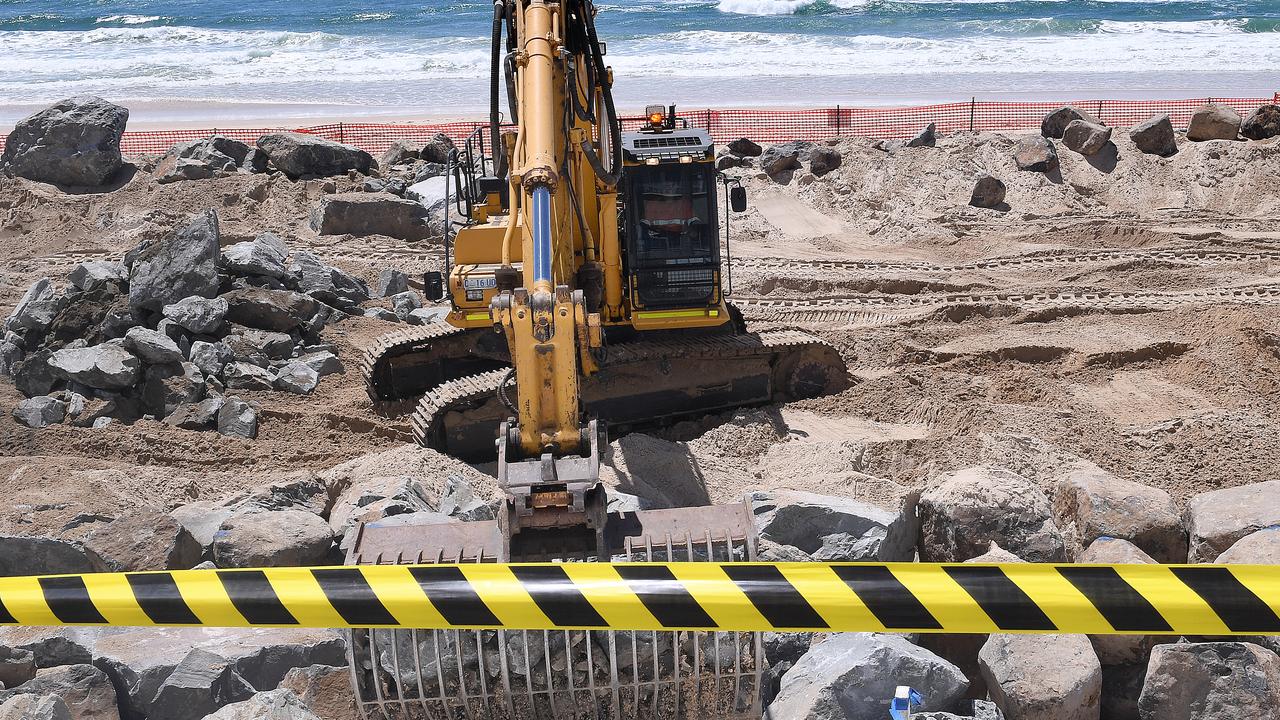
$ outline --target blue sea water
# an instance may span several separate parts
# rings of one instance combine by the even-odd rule
[[[598,24],[617,78],[616,92],[624,106],[662,100],[709,106],[803,106],[905,103],[966,98],[1125,97],[1271,94],[1280,88],[1280,0],[600,0]],[[71,94],[90,92],[146,108],[154,118],[401,115],[461,115],[478,111],[485,103],[490,3],[462,0],[296,2],[289,0],[0,0],[0,119]]]

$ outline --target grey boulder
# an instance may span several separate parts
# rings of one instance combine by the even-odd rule
[[[232,362],[225,366],[222,375],[223,382],[228,390],[272,390],[275,386],[275,377],[269,370],[247,362]]]
[[[198,431],[211,430],[216,428],[218,415],[225,401],[222,397],[210,397],[198,402],[180,404],[163,419],[166,424],[185,430]]]
[[[344,372],[344,366],[338,357],[330,351],[317,351],[298,356],[296,361],[305,365],[314,371],[321,377],[331,374]]]
[[[1253,564],[1280,565],[1280,527],[1272,526],[1247,535],[1234,543],[1213,561],[1218,564]]]
[[[334,537],[328,523],[314,513],[298,510],[279,510],[281,511],[238,512],[227,518],[214,536],[213,559],[219,568],[239,568],[301,566],[324,564]]]
[[[760,157],[763,151],[760,145],[747,138],[739,138],[728,143],[727,147],[730,152],[740,157]]]
[[[1184,563],[1187,556],[1187,539],[1181,515],[1169,493],[1159,489],[1120,479],[1096,467],[1082,467],[1070,469],[1050,481],[1055,486],[1053,507],[1055,518],[1068,544],[1068,555],[1073,556],[1101,536],[1129,540],[1162,563]]]
[[[139,380],[143,365],[140,359],[118,344],[119,340],[90,347],[58,350],[50,356],[48,363],[53,374],[66,380],[76,382],[89,387],[106,390],[120,390],[133,386]]]
[[[1239,134],[1242,122],[1240,117],[1233,109],[1220,104],[1212,103],[1200,107],[1193,113],[1187,131],[1187,139],[1195,142],[1214,140],[1236,140]]]
[[[429,163],[444,164],[448,162],[451,152],[455,149],[455,145],[450,137],[443,133],[435,133],[422,147],[419,152],[419,159]]]
[[[286,265],[287,253],[278,238],[267,232],[251,241],[246,241],[227,246],[222,252],[222,264],[231,273],[244,276],[262,276],[282,280],[290,276]]]
[[[124,338],[124,347],[147,363],[152,364],[159,364],[180,362],[184,359],[183,355],[176,342],[167,335],[158,331],[139,326],[129,329]]]
[[[373,158],[366,152],[357,148],[306,134],[285,132],[265,135],[258,139],[256,146],[266,154],[271,164],[290,177],[296,179],[303,176],[321,177],[345,174],[352,169],[366,175],[374,165]]]
[[[247,699],[255,693],[253,686],[236,672],[231,661],[208,650],[196,647],[186,655],[159,687],[149,707],[148,720],[190,720],[207,716],[226,705]]]
[[[1280,136],[1280,105],[1274,104],[1265,104],[1254,110],[1242,123],[1240,129],[1240,134],[1251,140],[1263,140]]]
[[[83,262],[76,265],[68,275],[68,282],[74,287],[82,291],[88,291],[108,283],[120,286],[128,281],[128,272],[122,263],[111,261],[100,261],[96,260]]]
[[[1101,664],[1107,666],[1145,663],[1150,650],[1161,639],[1157,635],[1091,635],[1090,639]],[[1102,537],[1097,539],[1077,557],[1077,562],[1085,564],[1156,564],[1156,560],[1127,540]]]
[[[936,134],[936,123],[931,122],[905,143],[903,147],[932,147],[936,146],[937,137]]]
[[[401,271],[389,268],[380,271],[377,284],[377,297],[389,297],[409,290],[408,279],[408,275]]]
[[[393,309],[398,318],[403,321],[407,321],[412,312],[423,307],[422,301],[419,295],[414,290],[407,290],[390,297]]]
[[[251,439],[257,437],[258,427],[258,414],[257,410],[237,397],[231,397],[226,399],[219,411],[217,419],[217,431],[223,435]]]
[[[887,511],[853,499],[796,491],[778,491],[770,493],[757,492],[750,496],[756,524],[762,538],[771,542],[794,547],[819,561],[910,561],[913,556],[916,529],[913,508],[905,508],[896,512]]]
[[[276,389],[300,395],[309,395],[318,385],[320,376],[318,372],[304,362],[292,361],[280,368],[275,376],[274,385]]]
[[[195,365],[189,362],[151,366],[147,369],[141,390],[141,396],[144,406],[148,412],[160,418],[166,417],[181,405],[196,402],[203,398],[207,390],[206,380]]]
[[[0,706],[0,720],[72,720],[64,700],[55,695],[19,694],[8,698]]]
[[[188,331],[197,334],[212,334],[218,332],[222,327],[229,309],[227,301],[222,298],[211,298],[192,296],[163,306],[162,313],[169,320]]]
[[[55,398],[48,396],[37,396],[19,402],[14,408],[12,415],[15,420],[26,427],[36,429],[63,422],[67,414],[67,404]]]
[[[192,363],[207,377],[220,377],[226,365],[232,360],[234,355],[231,347],[222,341],[208,342],[196,340],[192,343],[189,355]]]
[[[218,218],[213,209],[193,216],[189,223],[161,240],[146,242],[130,253],[129,304],[136,317],[139,310],[159,312],[163,307],[192,296],[211,298],[216,295],[219,283],[216,267],[217,260],[220,256]]]
[[[1007,191],[1006,184],[1000,179],[984,172],[979,172],[976,178],[969,202],[970,206],[992,209],[997,208],[1004,203]]]
[[[451,475],[446,478],[441,498],[438,507],[440,513],[465,521],[490,520],[496,519],[494,507],[478,496],[470,482],[460,475]]]
[[[38,672],[32,680],[22,686],[20,690],[10,690],[9,694],[28,693],[39,695],[54,695],[62,699],[66,706],[71,720],[120,720],[116,691],[109,678],[103,671],[90,664],[88,657],[82,657],[79,663],[47,668]]]
[[[932,653],[909,642],[902,636],[864,633],[844,633],[834,635],[812,646],[782,678],[778,695],[768,707],[767,717],[777,720],[868,720],[885,717],[897,685],[908,685],[920,691],[926,701],[920,710],[928,711],[949,707],[964,694],[968,684],[960,670]]]
[[[259,693],[246,700],[228,705],[207,716],[205,720],[319,720],[293,692],[287,689],[278,689]]]
[[[229,321],[253,328],[286,333],[302,325],[316,314],[319,307],[315,299],[303,294],[286,290],[275,290],[249,287],[224,293],[221,298],[227,301],[229,310],[226,317]]]
[[[237,160],[230,155],[221,151],[209,138],[181,143],[172,147],[158,165],[155,172],[157,182],[164,184],[185,180],[196,180],[214,178],[221,173],[235,172],[238,168]]]
[[[312,254],[305,252],[294,252],[290,272],[298,276],[301,291],[306,293],[327,304],[341,308],[349,308],[370,299],[369,287],[362,280],[337,268],[326,265]]]
[[[1277,720],[1280,716],[1280,657],[1271,651],[1247,642],[1169,644],[1157,646],[1152,652],[1138,704],[1141,720],[1233,720],[1237,718],[1256,720]]]
[[[840,167],[843,160],[842,154],[832,148],[824,147],[813,148],[809,156],[809,170],[814,176],[821,177]]]
[[[0,645],[0,690],[7,688],[12,688],[22,685],[35,677],[36,671],[35,655],[31,650]]]
[[[399,239],[414,241],[425,239],[431,235],[428,225],[428,210],[421,203],[388,195],[364,193],[339,193],[322,198],[310,217],[310,227],[320,235],[352,235],[357,236],[382,235]]]
[[[58,311],[58,298],[52,282],[47,278],[41,278],[32,284],[18,302],[5,324],[5,329],[10,331],[31,330],[42,332],[52,323]]]
[[[1101,685],[1101,667],[1089,639],[1083,635],[1026,635],[992,634],[979,652],[979,663],[991,698],[1007,718],[1013,719],[1098,720],[1100,715]]]
[[[59,102],[20,121],[8,135],[0,163],[15,175],[36,181],[69,186],[100,186],[109,182],[123,166],[120,144],[129,116],[128,110],[98,97],[76,96]]]
[[[1112,129],[1103,125],[1081,120],[1076,120],[1068,124],[1063,135],[1063,144],[1069,149],[1086,156],[1091,156],[1097,154],[1111,141]]]
[[[1177,152],[1176,136],[1169,115],[1163,114],[1154,117],[1130,129],[1130,139],[1141,152],[1165,157],[1173,155]]]
[[[1041,124],[1041,135],[1045,138],[1059,139],[1063,138],[1067,127],[1074,121],[1082,120],[1093,124],[1102,125],[1101,121],[1092,115],[1073,106],[1064,106],[1053,111],[1044,117]]]
[[[1280,479],[1203,493],[1192,498],[1186,510],[1189,539],[1188,563],[1212,562],[1238,540],[1259,530],[1280,524]]]
[[[960,562],[987,552],[992,541],[1030,562],[1062,562],[1065,558],[1064,540],[1053,519],[1049,500],[1037,486],[1022,476],[1002,468],[980,466],[945,474],[932,483],[919,499],[920,535],[919,549],[920,559],[929,562]]]
[[[1060,163],[1055,146],[1052,141],[1044,137],[1029,137],[1019,141],[1014,150],[1014,160],[1020,170],[1047,173],[1058,169]]]
[[[70,574],[102,572],[107,569],[106,563],[92,550],[77,542],[51,538],[8,535],[0,535],[0,577],[32,575]]]

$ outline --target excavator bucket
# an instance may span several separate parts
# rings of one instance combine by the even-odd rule
[[[369,720],[396,720],[412,718],[578,718],[594,720],[608,718],[760,718],[763,660],[760,634],[739,632],[607,631],[410,630],[353,630],[347,647],[360,716]],[[608,514],[604,533],[614,563],[756,560],[755,534],[750,507],[744,504]],[[455,522],[433,525],[405,525],[389,519],[364,525],[348,555],[348,564],[401,564],[495,562],[503,555],[503,532],[497,521]],[[598,560],[593,547],[561,554],[560,560],[590,562]],[[512,561],[545,559],[515,556]]]

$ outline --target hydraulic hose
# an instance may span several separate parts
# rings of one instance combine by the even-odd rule
[[[501,177],[506,175],[505,156],[500,145],[500,115],[499,100],[501,64],[501,47],[504,13],[504,0],[495,0],[491,39],[490,113],[489,118],[491,149],[494,161],[494,176]]]

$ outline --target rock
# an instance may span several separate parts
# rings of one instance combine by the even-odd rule
[[[294,336],[285,333],[243,328],[236,328],[236,332],[225,337],[223,342],[229,346],[238,359],[247,359],[257,355],[272,359],[284,359],[292,355],[296,341]]]
[[[304,362],[293,361],[288,363],[277,372],[274,381],[275,388],[280,390],[302,395],[308,395],[318,386],[320,374]]]
[[[761,146],[747,138],[739,138],[728,143],[727,147],[730,152],[741,157],[760,157],[763,151]]]
[[[1192,498],[1186,512],[1188,530],[1190,534],[1188,562],[1195,563],[1210,562],[1217,558],[1238,540],[1261,529],[1280,524],[1280,480],[1206,492]]]
[[[36,665],[34,653],[29,650],[0,645],[0,684],[5,688],[14,688],[27,682],[35,677],[36,671]]]
[[[1271,564],[1280,565],[1280,527],[1272,526],[1247,535],[1233,544],[1213,561],[1218,564]]]
[[[138,381],[142,368],[142,362],[134,355],[119,345],[108,343],[91,347],[58,350],[50,356],[48,363],[53,375],[94,388],[106,390],[115,390],[129,388]]]
[[[1088,113],[1072,106],[1064,106],[1050,113],[1042,120],[1041,129],[1041,134],[1043,138],[1062,139],[1069,124],[1074,121],[1080,120],[1097,125],[1103,124],[1100,120]]]
[[[238,168],[237,160],[229,154],[222,152],[210,138],[180,143],[173,146],[156,167],[155,173],[157,182],[164,184],[185,180],[196,180],[212,178],[222,173],[235,172]],[[247,152],[248,146],[240,143],[244,148],[241,158]],[[235,142],[223,137],[226,142]]]
[[[350,672],[348,668],[323,665],[313,665],[305,668],[295,668],[288,673],[280,684],[280,688],[290,690],[301,700],[303,704],[321,720],[358,720],[359,715],[354,703],[354,696],[352,692]]]
[[[1070,469],[1049,482],[1055,487],[1053,509],[1057,524],[1061,529],[1068,545],[1068,556],[1072,557],[1099,537],[1121,538],[1132,542],[1162,563],[1182,563],[1187,558],[1187,541],[1181,515],[1171,497],[1166,491],[1117,478],[1095,466]]]
[[[379,167],[385,169],[411,161],[419,159],[420,155],[420,147],[407,140],[396,140],[383,154],[379,160]]]
[[[1274,104],[1267,104],[1261,106],[1252,112],[1242,123],[1240,129],[1241,135],[1251,140],[1263,140],[1280,136],[1280,105]]]
[[[300,293],[284,290],[273,290],[257,288],[244,288],[223,294],[221,298],[227,301],[229,309],[226,318],[230,321],[249,327],[272,331],[287,332],[300,326],[315,315],[319,307],[314,299]]]
[[[218,414],[217,430],[220,434],[251,439],[256,437],[258,429],[258,411],[237,397],[227,398]]]
[[[360,193],[342,193],[324,197],[310,216],[310,227],[320,235],[341,235],[348,234],[357,236],[382,235],[404,240],[416,241],[424,239],[431,235],[427,224],[428,210],[418,202],[387,195]]]
[[[10,376],[13,371],[22,360],[25,354],[21,346],[7,338],[0,341],[0,377],[5,377]]]
[[[722,170],[730,169],[742,166],[743,159],[727,150],[722,150],[717,154],[716,163],[716,170]]]
[[[52,538],[0,535],[0,577],[37,575],[91,573],[106,571],[106,564],[96,553],[79,543]]]
[[[59,102],[20,121],[8,135],[0,163],[12,174],[36,181],[69,186],[99,186],[107,184],[118,172],[123,164],[119,145],[129,117],[128,110],[98,97],[76,96]]]
[[[211,553],[216,533],[224,521],[234,513],[235,509],[221,502],[207,501],[195,501],[178,507],[171,511],[170,516],[185,529],[202,549],[202,553]]]
[[[389,297],[409,290],[408,279],[408,275],[398,270],[388,268],[380,271],[377,286],[377,297]]]
[[[1233,109],[1220,104],[1212,103],[1199,107],[1192,115],[1186,134],[1187,139],[1191,141],[1227,140],[1237,140],[1241,127],[1241,118]]]
[[[1088,637],[1081,635],[1030,635],[992,634],[979,652],[979,661],[991,698],[1009,719],[1040,718],[1059,720],[1098,720],[1100,711],[1101,667]]]
[[[1021,140],[1015,148],[1014,158],[1019,170],[1050,173],[1059,167],[1059,159],[1055,147],[1051,141],[1042,137],[1032,137]]]
[[[213,342],[196,341],[192,343],[190,354],[190,361],[207,377],[220,377],[227,363],[233,359],[233,352],[230,346],[221,341]]]
[[[463,521],[492,520],[496,519],[494,507],[477,496],[473,486],[463,477],[459,475],[451,475],[446,478],[438,509],[440,513]]]
[[[1165,157],[1175,154],[1177,150],[1176,136],[1168,114],[1158,115],[1130,129],[1130,139],[1141,152]]]
[[[409,290],[390,297],[394,312],[402,321],[407,320],[411,312],[423,307],[420,296],[414,291]]]
[[[331,352],[325,351],[303,354],[297,358],[297,362],[304,364],[315,372],[320,377],[335,373],[344,373],[344,367],[338,357]]]
[[[1086,156],[1091,156],[1102,150],[1111,139],[1112,129],[1103,125],[1089,122],[1084,120],[1073,120],[1066,128],[1062,137],[1063,143],[1067,148]]]
[[[825,175],[839,167],[842,163],[843,159],[840,153],[832,148],[826,147],[813,148],[809,158],[809,170],[814,175],[820,177]]]
[[[215,535],[213,546],[213,561],[221,568],[245,568],[320,565],[327,560],[334,536],[327,522],[315,514],[299,510],[282,510],[265,512],[237,512],[225,520]]]
[[[61,375],[56,372],[50,364],[54,351],[43,349],[25,356],[24,359],[14,364],[10,371],[10,375],[16,388],[25,396],[32,397],[48,394],[61,379]]]
[[[91,290],[108,283],[121,286],[128,281],[128,272],[122,263],[111,261],[88,261],[77,264],[68,275],[68,282],[74,287],[82,291]]]
[[[370,299],[369,289],[363,281],[339,269],[323,264],[313,254],[306,252],[294,252],[290,272],[300,277],[300,290],[327,304],[340,308],[349,308]]]
[[[210,715],[224,705],[241,701],[254,695],[254,688],[236,672],[228,659],[204,649],[196,648],[189,652],[160,686],[149,708],[147,720],[190,720]]]
[[[450,153],[456,148],[453,142],[445,133],[437,133],[420,149],[419,158],[424,161],[430,163],[444,164],[448,163]]]
[[[211,430],[216,428],[218,415],[224,402],[223,397],[210,397],[198,402],[181,404],[177,407],[163,419],[166,424],[186,430],[197,431]]]
[[[176,363],[184,360],[183,355],[174,341],[163,333],[140,326],[129,329],[124,338],[124,347],[147,363],[152,364]]]
[[[148,509],[137,509],[95,529],[85,541],[85,547],[97,554],[112,572],[127,572],[188,569],[200,561],[202,549],[191,534],[171,516]]]
[[[160,418],[166,417],[182,404],[198,402],[204,397],[207,387],[204,377],[193,363],[183,362],[163,365],[153,365],[147,369],[142,387],[141,397],[144,405],[148,412]]]
[[[0,705],[0,720],[70,720],[69,711],[64,701],[55,695],[24,694],[14,695]]]
[[[129,298],[130,308],[136,317],[140,311],[159,312],[165,306],[192,296],[211,298],[217,294],[219,282],[215,263],[220,256],[218,218],[213,209],[193,216],[189,223],[172,234],[158,241],[147,241],[131,252],[132,262],[129,279]]]
[[[775,145],[762,152],[760,159],[760,167],[769,177],[777,180],[790,178],[789,172],[802,168],[800,157],[800,149],[789,143],[784,145]]]
[[[92,661],[92,654],[86,647],[72,639],[57,634],[14,645],[19,649],[30,650],[34,655],[37,669],[42,669],[73,665],[87,664]]]
[[[777,491],[772,493],[752,492],[751,499],[756,525],[764,539],[780,544],[793,546],[819,561],[910,561],[913,557],[915,529],[913,508],[894,513],[854,500],[797,491]]]
[[[43,343],[46,348],[54,350],[71,346],[78,343],[85,345],[100,343],[112,335],[108,330],[108,318],[113,311],[125,307],[119,286],[105,283],[86,291],[70,293],[61,300],[58,310],[49,326]],[[27,336],[34,340],[34,336],[30,331]]]
[[[271,691],[257,693],[247,700],[228,705],[207,716],[205,720],[318,720],[317,716],[310,711],[294,693],[286,689],[277,689]]]
[[[293,179],[305,176],[323,177],[346,174],[351,169],[367,175],[374,164],[372,157],[366,152],[353,147],[306,134],[285,132],[265,135],[258,139],[257,147],[264,152],[275,167]]]
[[[10,331],[31,330],[41,333],[51,324],[58,310],[58,299],[52,282],[47,278],[41,278],[32,284],[18,302],[5,324],[5,329]]]
[[[279,239],[269,233],[265,233],[254,240],[237,243],[222,250],[222,264],[231,273],[243,276],[262,276],[283,280],[289,276],[286,265],[287,253],[282,251],[283,246]]]
[[[225,386],[229,390],[271,390],[275,388],[275,376],[267,369],[245,362],[231,362],[224,368],[222,376]]]
[[[1105,666],[1145,663],[1150,650],[1161,638],[1153,635],[1091,635],[1090,639],[1100,663]],[[1100,537],[1078,556],[1076,562],[1090,564],[1156,564],[1157,561],[1130,542],[1122,539]]]
[[[66,416],[67,404],[55,398],[47,396],[38,396],[33,398],[22,400],[14,408],[12,415],[15,420],[26,427],[36,429],[63,422]]]
[[[889,701],[898,685],[908,685],[920,691],[924,698],[923,711],[949,707],[962,696],[967,686],[963,675],[958,669],[924,649],[910,643],[903,636],[865,633],[840,633],[814,645],[783,677],[778,695],[769,706],[767,717],[790,720],[842,720],[846,718],[878,718],[887,716]]]
[[[936,123],[931,122],[903,145],[906,147],[932,147],[936,146]]]
[[[1141,720],[1227,720],[1237,718],[1280,719],[1280,657],[1267,649],[1245,642],[1212,643],[1165,644],[1156,647],[1152,652],[1138,704]]]
[[[1063,537],[1053,520],[1048,498],[1029,480],[1008,470],[983,465],[942,475],[919,498],[920,533],[919,554],[923,562],[960,562],[986,552],[992,541],[1031,562],[1062,562],[1065,558]]]
[[[980,171],[976,177],[969,204],[976,207],[995,209],[1004,203],[1007,189],[1005,184],[1001,179]]]
[[[369,318],[389,322],[400,322],[399,317],[392,311],[388,309],[379,307],[368,308],[363,311],[363,316]]]
[[[22,686],[19,692],[28,692],[38,695],[54,695],[60,697],[66,705],[71,720],[120,720],[116,691],[110,680],[103,671],[90,664],[86,656],[82,662],[61,667],[52,667],[38,672],[33,680]]]
[[[434,509],[426,491],[418,481],[408,476],[363,477],[343,489],[334,504],[329,515],[330,528],[335,535],[341,535],[358,522],[396,515],[430,511]]]

